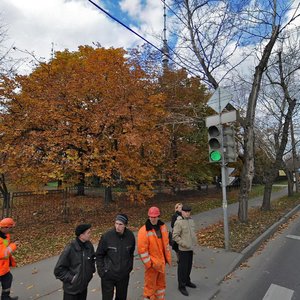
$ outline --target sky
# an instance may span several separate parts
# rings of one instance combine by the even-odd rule
[[[77,49],[79,45],[93,45],[93,43],[99,43],[104,47],[122,47],[126,49],[144,43],[142,40],[103,13],[87,0],[0,0],[0,24],[7,30],[7,38],[5,44],[7,48],[12,46],[16,49],[13,54],[14,57],[29,57],[25,52],[33,53],[37,59],[43,58],[50,59],[52,47],[56,51],[67,49],[73,51]],[[135,31],[160,48],[161,48],[161,38],[163,30],[163,5],[161,0],[92,0],[98,5],[120,20]],[[26,69],[28,61],[21,67]]]
[[[58,51],[66,49],[74,51],[81,45],[92,45],[98,43],[105,48],[114,47],[122,47],[126,49],[145,43],[144,41],[109,17],[87,0],[0,0],[0,23],[7,31],[6,49],[13,47],[17,50],[11,52],[14,58],[22,58],[27,57],[20,68],[21,72],[30,72],[32,57],[27,53],[32,53],[39,60],[43,59],[48,60],[51,56],[51,50]],[[158,47],[162,48],[163,22],[163,0],[91,0]],[[236,52],[233,59],[239,60],[244,49]],[[168,13],[168,23],[174,17],[172,13]],[[169,46],[174,41],[169,41]],[[170,4],[171,0],[165,1]]]

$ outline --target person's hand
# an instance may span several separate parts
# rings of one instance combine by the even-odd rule
[[[180,246],[183,248],[187,248],[187,245],[184,243],[180,243]]]

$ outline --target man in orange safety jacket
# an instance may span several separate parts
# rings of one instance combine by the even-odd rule
[[[10,290],[13,278],[13,277],[10,271],[10,266],[15,267],[16,265],[15,261],[12,254],[17,248],[16,243],[12,243],[10,240],[10,236],[9,231],[10,233],[11,228],[15,226],[15,221],[11,218],[5,218],[0,221],[0,278],[2,289],[1,300],[16,300],[19,298],[16,296],[14,297],[10,296]]]
[[[171,264],[171,252],[169,246],[169,239],[167,226],[159,219],[160,213],[159,209],[156,207],[151,207],[148,212],[149,219],[146,222],[139,230],[138,235],[138,252],[145,267],[144,290],[144,299],[155,299],[164,300],[165,298],[166,281],[165,270],[166,263]]]

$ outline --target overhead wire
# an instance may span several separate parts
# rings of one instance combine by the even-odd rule
[[[169,59],[177,65],[187,70],[188,72],[196,77],[200,77],[188,68],[187,67],[188,65],[182,61],[183,65],[179,63],[175,60],[169,55],[156,46],[144,37],[132,29],[117,18],[115,17],[99,5],[95,3],[91,0],[87,0],[105,14],[125,28],[144,41],[150,45],[158,51],[168,57],[168,59]]]
[[[193,63],[189,61],[188,64],[184,62],[182,62],[183,59],[186,60],[186,58],[181,56],[181,55],[174,51],[173,49],[169,48],[170,51],[183,63],[190,68],[192,67],[192,68],[197,70],[198,69]],[[168,5],[165,0],[160,0],[169,10],[169,12],[170,10],[184,26],[188,26],[186,21],[185,21]],[[175,34],[178,36],[180,35]],[[190,72],[190,69],[186,69],[189,70]],[[200,73],[202,72],[200,71],[199,71]]]
[[[161,0],[162,3],[176,16],[185,26],[187,25],[186,22],[183,21],[181,17],[179,17],[177,13],[167,4],[165,0]]]
[[[193,73],[190,69],[191,67],[195,70],[197,71],[198,68],[192,63],[190,61],[187,63],[182,60],[186,60],[186,58],[181,56],[181,55],[176,52],[171,48],[168,47],[168,50],[172,52],[172,54],[178,58],[183,65],[184,63],[186,69],[193,74]],[[187,23],[168,5],[165,0],[161,0],[162,3],[170,10],[184,26],[187,26]],[[200,73],[202,72],[200,71],[199,71]],[[199,77],[199,75],[196,76]],[[177,33],[176,35],[178,36]]]

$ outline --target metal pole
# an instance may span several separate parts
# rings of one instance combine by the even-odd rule
[[[229,227],[228,223],[227,204],[226,185],[227,179],[226,181],[227,176],[226,167],[224,156],[224,146],[223,131],[223,127],[221,121],[221,106],[220,87],[219,90],[219,122],[221,130],[221,139],[222,159],[221,167],[222,185],[222,194],[223,198],[222,205],[223,209],[224,235],[225,250],[229,251],[230,247],[229,246]]]
[[[227,205],[226,186],[226,167],[222,160],[222,165],[221,169],[222,173],[222,188],[223,200],[222,204],[223,208],[224,226],[224,236],[225,250],[230,250],[229,241],[229,226],[228,222]]]

